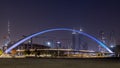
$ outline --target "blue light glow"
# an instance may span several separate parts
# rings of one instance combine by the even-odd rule
[[[107,50],[108,52],[113,53],[107,46],[100,41],[94,37],[86,33],[82,32],[78,30],[75,30],[67,28],[57,28],[55,29],[50,29],[39,32],[31,35],[21,40],[13,45],[5,51],[5,53],[9,53],[12,49],[18,46],[22,43],[32,38],[33,37],[43,34],[48,32],[55,31],[65,30],[66,31],[72,31],[73,33],[73,31],[81,34],[89,38],[90,38],[95,41],[99,44],[101,45],[99,46],[101,46]]]

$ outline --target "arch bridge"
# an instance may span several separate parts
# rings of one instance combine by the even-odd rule
[[[106,49],[109,53],[113,53],[113,51],[109,49],[106,45],[96,38],[86,33],[81,31],[68,28],[56,28],[54,29],[50,29],[38,32],[28,36],[17,42],[10,47],[5,51],[5,53],[9,53],[10,51],[24,42],[30,39],[39,35],[43,35],[42,34],[54,31],[72,31],[73,33],[73,31],[77,33],[81,34],[93,40],[101,46]]]

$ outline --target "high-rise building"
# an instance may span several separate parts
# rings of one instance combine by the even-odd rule
[[[106,40],[105,33],[104,31],[100,31],[99,34],[100,39],[102,43],[107,44]],[[98,47],[100,52],[105,52],[105,49],[99,45]]]
[[[8,26],[7,24],[8,28],[7,32],[8,30],[8,32],[6,36],[4,38],[3,50],[4,52],[7,48],[7,47],[11,41],[10,34],[10,23],[8,19]]]
[[[72,33],[72,44],[71,48],[74,49],[76,48],[76,32],[74,30]]]
[[[80,50],[82,49],[82,38],[81,34],[78,34],[78,40],[77,49]]]
[[[81,34],[77,33],[74,31],[72,33],[72,49],[79,50],[84,48],[83,45],[82,39],[83,41],[82,37],[83,38]],[[80,27],[80,31],[82,32],[83,31]]]
[[[109,42],[109,47],[115,47],[116,45],[116,43],[114,31],[112,31],[111,33],[110,31]]]
[[[82,35],[78,33],[77,41],[78,39],[77,45],[77,49],[80,50],[83,48],[82,45],[82,39],[83,39]],[[80,32],[82,32],[83,31],[80,27]]]

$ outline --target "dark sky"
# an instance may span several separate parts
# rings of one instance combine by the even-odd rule
[[[120,25],[120,8],[119,1],[111,0],[0,0],[0,44],[2,44],[3,38],[7,33],[7,24],[9,19],[11,26],[11,39],[14,40],[20,39],[22,35],[27,35],[43,30],[51,28],[65,27],[70,28],[74,28],[78,29],[81,27],[86,32],[97,37],[98,32],[101,30],[105,31],[107,33],[114,31],[115,32],[117,41],[119,41],[120,36],[119,38],[120,33],[119,29]]]

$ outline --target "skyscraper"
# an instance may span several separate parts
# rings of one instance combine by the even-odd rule
[[[76,45],[76,32],[74,30],[72,33],[72,44],[71,48],[74,49],[75,49]]]
[[[77,43],[77,49],[80,50],[82,49],[82,35],[78,33],[78,38],[77,36],[78,42],[77,41],[78,45]],[[83,31],[80,27],[80,31],[82,32]]]
[[[8,19],[8,26],[7,24],[8,27],[7,34],[4,38],[3,50],[4,52],[7,48],[7,47],[11,41],[10,36],[10,23]]]
[[[104,31],[100,31],[99,34],[100,39],[102,43],[107,44],[106,41],[105,32]],[[105,49],[103,47],[99,46],[98,47],[100,52],[105,52]]]
[[[111,33],[110,31],[109,43],[110,48],[111,47],[115,47],[116,45],[116,43],[114,31],[112,31]]]

